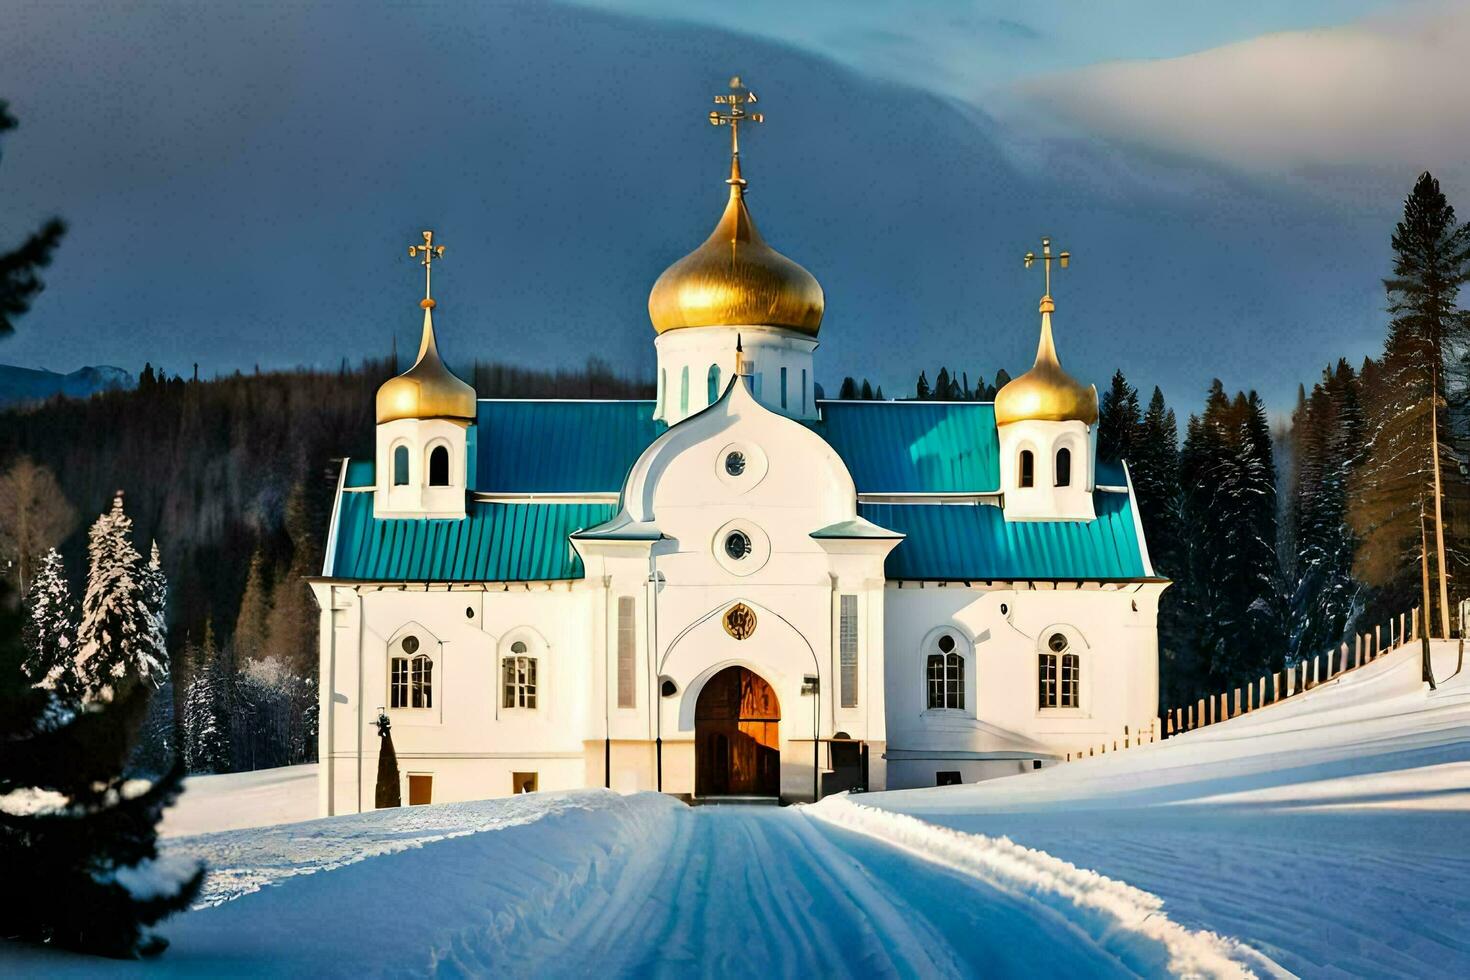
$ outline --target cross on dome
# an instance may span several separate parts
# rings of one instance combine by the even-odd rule
[[[445,250],[443,245],[434,245],[433,240],[434,234],[433,230],[422,231],[423,243],[409,246],[408,253],[411,258],[422,256],[420,263],[425,269],[425,296],[420,305],[425,309],[433,309],[436,304],[431,295],[431,285],[432,263],[443,258]]]
[[[739,76],[733,76],[729,82],[730,94],[714,95],[714,104],[728,106],[728,111],[723,113],[718,110],[711,110],[707,118],[712,126],[729,126],[731,135],[731,147],[732,159],[738,162],[739,152],[739,127],[742,122],[759,123],[764,121],[764,113],[746,111],[746,106],[755,104],[758,100],[755,94],[745,86]]]
[[[1050,289],[1051,264],[1053,259],[1050,239],[1043,236],[1042,243],[1042,259],[1044,266],[1045,284],[1043,297],[1040,304],[1040,313],[1054,312],[1055,306],[1051,296]],[[1062,251],[1057,257],[1061,269],[1069,268],[1070,252]],[[1024,257],[1024,267],[1030,269],[1037,258],[1035,253],[1028,251]]]

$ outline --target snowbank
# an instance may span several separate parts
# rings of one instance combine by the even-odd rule
[[[908,816],[861,805],[846,796],[837,796],[805,809],[813,817],[875,838],[959,873],[971,875],[1007,891],[1023,894],[1058,912],[1132,969],[1146,976],[1166,971],[1177,976],[1228,978],[1286,974],[1267,958],[1241,944],[1209,932],[1189,930],[1168,919],[1161,898],[1009,840],[959,832]]]
[[[1289,701],[1170,740],[981,784],[864,795],[861,803],[989,839],[1003,837],[1161,897],[1172,920],[1187,928],[1237,937],[1299,975],[1470,975],[1470,947],[1459,934],[1470,913],[1470,672],[1456,674],[1457,649],[1442,642],[1433,651],[1439,690],[1430,693],[1420,681],[1420,650],[1405,648]]]

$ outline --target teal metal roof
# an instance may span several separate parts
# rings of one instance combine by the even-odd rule
[[[653,421],[654,401],[573,401],[487,400],[478,402],[478,460],[476,490],[495,493],[539,493],[620,492],[626,475],[646,447],[668,428],[665,423]]]
[[[1094,494],[1097,521],[1006,522],[1000,507],[982,504],[860,504],[860,516],[907,536],[886,558],[885,573],[891,579],[964,581],[1077,579],[1088,580],[1147,578],[1129,494],[1102,492]]]
[[[340,494],[333,577],[380,581],[519,581],[581,578],[585,572],[567,540],[573,532],[598,526],[614,516],[613,504],[471,502],[466,521],[373,519],[371,492]],[[886,560],[887,575],[896,579],[963,580],[1028,579],[1132,579],[1146,575],[1128,494],[1097,492],[1095,522],[1006,523],[998,506],[860,504],[859,517],[906,536]],[[498,493],[617,493],[638,457],[668,426],[652,420],[652,401],[505,401],[480,401],[471,444],[473,489]],[[999,449],[991,403],[821,402],[822,419],[808,425],[838,451],[862,493],[994,493],[999,487]],[[372,460],[350,460],[344,486],[372,487]],[[1127,481],[1120,464],[1098,463],[1097,484],[1122,487]]]
[[[465,520],[374,519],[372,492],[340,494],[338,504],[336,549],[329,575],[340,579],[378,581],[482,581],[505,582],[574,579],[583,577],[584,568],[567,540],[573,532],[605,522],[615,511],[613,504],[501,503],[472,502]]]
[[[848,468],[860,493],[987,493],[999,490],[999,450],[992,403],[977,403],[843,401],[818,403],[823,418],[810,427],[832,445]]]

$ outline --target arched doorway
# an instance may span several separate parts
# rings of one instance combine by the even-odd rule
[[[779,796],[780,784],[779,702],[773,689],[762,677],[743,667],[731,666],[716,673],[701,690],[695,708],[695,795],[699,797],[730,795]]]

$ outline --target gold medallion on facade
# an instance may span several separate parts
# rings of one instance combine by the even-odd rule
[[[730,636],[739,641],[749,638],[755,632],[757,620],[754,611],[743,603],[737,603],[726,612],[723,618],[723,625],[725,630]]]

